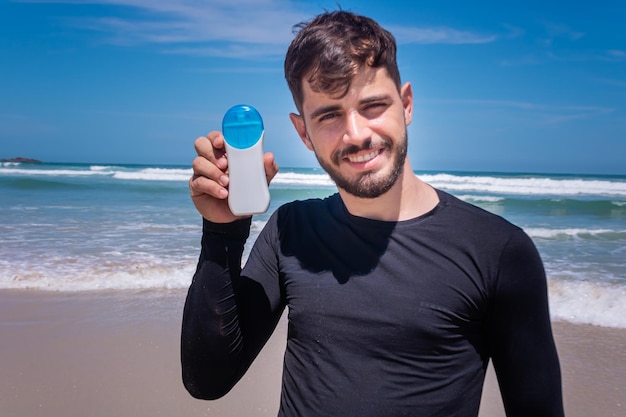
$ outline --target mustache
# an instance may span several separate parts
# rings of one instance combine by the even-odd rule
[[[383,138],[375,142],[370,139],[366,141],[360,146],[356,145],[350,145],[344,148],[338,150],[333,153],[331,158],[334,164],[338,165],[340,161],[350,155],[355,154],[359,152],[382,148],[385,149],[390,149],[392,146],[392,142],[387,139]]]

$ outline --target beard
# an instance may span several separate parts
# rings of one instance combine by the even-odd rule
[[[397,181],[403,169],[407,154],[408,142],[407,133],[405,129],[404,135],[395,147],[389,139],[382,139],[383,149],[391,152],[392,158],[391,162],[392,168],[388,174],[384,174],[370,171],[362,173],[354,177],[349,178],[341,174],[337,168],[344,157],[357,152],[376,148],[371,141],[360,147],[354,145],[344,149],[335,152],[331,157],[331,161],[324,160],[316,153],[316,157],[321,166],[335,183],[337,187],[356,197],[369,199],[376,198],[388,192]]]

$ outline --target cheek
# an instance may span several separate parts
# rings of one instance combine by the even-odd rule
[[[403,131],[406,127],[404,120],[403,113],[398,115],[392,116],[370,121],[370,128],[380,136],[386,136],[395,137],[399,132]]]
[[[311,150],[313,150],[317,153],[323,153],[334,147],[341,146],[343,131],[336,126],[330,125],[316,128],[309,130],[308,140],[309,144],[307,147]]]
[[[315,153],[317,157],[327,158],[327,154],[330,152],[326,143],[323,142],[318,139],[317,138],[315,142],[311,141],[310,140],[310,145],[309,149]]]
[[[311,131],[312,135],[317,138],[318,143],[320,141],[331,142],[335,140],[340,140],[342,135],[345,131],[345,127],[338,118],[336,121],[328,122],[324,124],[321,124],[315,127]]]

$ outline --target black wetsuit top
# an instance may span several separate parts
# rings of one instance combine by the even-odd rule
[[[337,194],[328,198],[289,203],[276,210],[256,241],[243,271],[239,267],[251,220],[243,220],[228,224],[214,224],[205,220],[200,261],[188,294],[183,318],[182,349],[183,381],[195,397],[211,399],[225,395],[243,375],[273,331],[286,305],[288,309],[288,338],[284,361],[280,416],[442,416],[477,416],[485,372],[489,359],[493,360],[508,417],[563,416],[560,371],[549,318],[545,272],[535,247],[524,231],[501,218],[438,190],[440,202],[431,212],[412,220],[388,223],[350,215]]]

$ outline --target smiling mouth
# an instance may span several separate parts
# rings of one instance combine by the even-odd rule
[[[378,156],[380,152],[381,151],[377,150],[369,153],[356,156],[348,156],[347,158],[350,162],[355,163],[362,163],[367,162],[373,159],[377,156]]]

